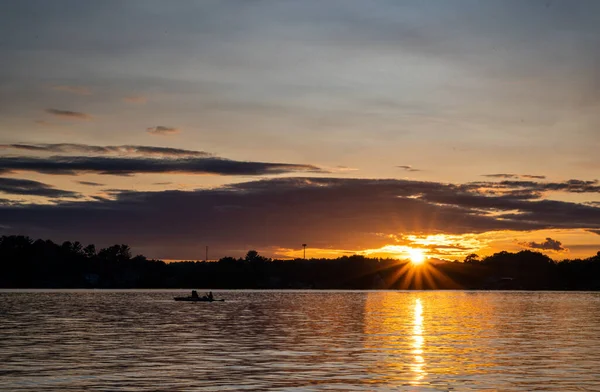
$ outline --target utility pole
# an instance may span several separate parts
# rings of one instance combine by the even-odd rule
[[[303,249],[304,253],[304,254],[303,258],[306,259],[306,250],[307,244],[302,244]]]
[[[208,260],[208,246],[206,246],[205,261],[206,263]]]

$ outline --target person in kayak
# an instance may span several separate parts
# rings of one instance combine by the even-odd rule
[[[213,300],[214,300],[213,294],[211,290],[206,296],[208,300],[212,301]]]
[[[198,298],[198,294],[196,290],[192,290],[192,292],[191,297],[194,298]]]

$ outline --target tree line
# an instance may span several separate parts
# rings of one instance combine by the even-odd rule
[[[25,236],[1,236],[0,241],[0,287],[5,288],[196,288],[229,289],[512,289],[535,290],[600,290],[600,252],[590,258],[555,261],[542,253],[526,250],[514,253],[504,251],[482,258],[475,254],[469,255],[462,261],[431,262],[415,267],[406,260],[370,258],[359,255],[345,256],[333,259],[308,259],[280,260],[263,257],[255,250],[249,251],[244,258],[224,257],[217,261],[187,261],[166,263],[160,260],[151,260],[141,255],[132,256],[129,245],[119,244],[97,250],[95,246],[68,241],[58,244],[48,240],[34,240]]]

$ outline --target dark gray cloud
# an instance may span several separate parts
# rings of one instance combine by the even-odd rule
[[[531,242],[519,243],[523,246],[533,249],[547,250],[559,252],[569,250],[564,247],[560,241],[547,237],[545,241],[540,243],[535,242]]]
[[[518,178],[519,176],[515,174],[502,173],[498,173],[496,174],[488,174],[482,175],[483,177],[496,178],[504,178],[509,179]]]
[[[51,198],[76,198],[81,196],[78,193],[57,189],[49,185],[40,182],[24,179],[4,178],[0,178],[0,193],[18,195],[41,196]]]
[[[18,150],[35,151],[47,151],[47,145],[40,145],[18,144],[2,144],[0,147],[2,149],[14,149]]]
[[[531,179],[544,179],[547,177],[543,175],[535,175],[525,174],[520,176],[522,177],[520,178]]]
[[[47,174],[74,175],[84,173],[94,173],[110,175],[131,175],[141,173],[180,173],[226,175],[261,175],[278,174],[294,172],[322,172],[318,167],[311,165],[237,161],[211,157],[203,158],[193,158],[163,159],[147,157],[136,158],[132,157],[107,157],[95,156],[91,157],[73,156],[54,156],[45,158],[21,157],[0,157],[0,171],[29,171]]]
[[[495,174],[486,174],[481,176],[485,177],[494,178],[515,179],[545,179],[546,177],[547,176],[539,175],[522,174],[502,173],[499,173]]]
[[[86,181],[78,181],[76,182],[82,185],[91,186],[104,186],[105,184],[98,183],[94,182]]]
[[[48,113],[61,118],[73,119],[88,120],[92,118],[92,116],[90,115],[85,113],[66,110],[54,109],[51,108],[44,110]]]
[[[531,201],[507,196],[492,197],[466,193],[457,185],[415,181],[324,178],[279,178],[231,185],[215,189],[188,191],[135,192],[114,190],[112,200],[98,198],[94,201],[67,202],[54,206],[29,206],[25,208],[0,208],[0,224],[21,228],[21,232],[38,236],[59,235],[86,241],[111,242],[124,240],[153,257],[192,258],[199,242],[211,246],[215,255],[240,254],[251,248],[263,249],[273,246],[294,248],[303,243],[322,248],[365,248],[383,246],[389,241],[383,234],[447,233],[452,234],[478,233],[494,230],[532,230],[558,227],[600,230],[600,208],[556,201]],[[488,215],[500,211],[506,214]]]
[[[152,134],[159,135],[169,135],[178,133],[181,131],[177,128],[165,126],[154,126],[156,127],[151,127],[147,128],[147,132]]]
[[[60,153],[81,153],[97,155],[111,154],[128,155],[163,156],[168,157],[207,157],[213,155],[208,152],[165,147],[132,145],[104,146],[81,144],[60,143],[54,144],[26,144],[19,143],[15,144],[6,144],[0,145],[0,149],[9,149],[30,151],[37,152]]]
[[[587,230],[590,232],[595,234],[600,235],[600,230],[596,230],[590,229],[592,230]]]
[[[581,204],[549,200],[533,201],[522,202],[525,203],[531,203],[524,206],[517,203],[512,204],[520,211],[515,213],[509,212],[498,216],[499,219],[505,219],[513,221],[526,222],[544,222],[547,228],[583,228],[590,227],[595,228],[599,226],[600,218],[600,208],[588,206]]]
[[[463,189],[473,191],[482,188],[489,192],[490,189],[499,193],[520,191],[518,192],[531,192],[540,194],[549,191],[560,191],[574,193],[600,193],[600,183],[596,180],[582,180],[572,179],[561,182],[545,182],[523,181],[514,181],[508,180],[496,182],[472,182],[462,185]]]
[[[412,172],[416,172],[421,171],[420,169],[416,169],[414,168],[410,165],[398,165],[397,168],[404,169],[406,171]]]

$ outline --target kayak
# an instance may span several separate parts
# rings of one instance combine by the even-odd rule
[[[174,300],[177,301],[199,302],[223,302],[226,300],[222,299],[210,299],[202,297],[174,297]]]

